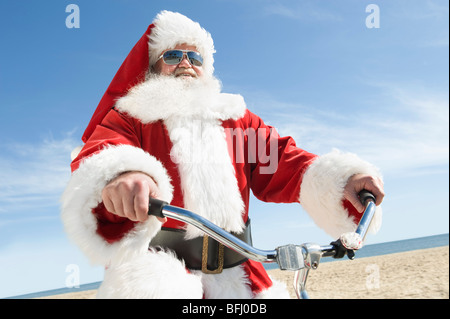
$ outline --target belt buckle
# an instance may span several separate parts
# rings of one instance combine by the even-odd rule
[[[217,243],[219,244],[218,255],[218,265],[217,269],[213,270],[209,270],[207,266],[208,264],[208,240],[209,236],[204,234],[203,239],[202,260],[202,272],[206,274],[218,274],[222,273],[223,269],[224,259],[224,247],[221,243]]]

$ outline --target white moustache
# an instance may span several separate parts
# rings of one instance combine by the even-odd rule
[[[196,72],[191,68],[177,68],[174,73],[175,77],[182,76],[190,76],[196,78],[197,76]]]

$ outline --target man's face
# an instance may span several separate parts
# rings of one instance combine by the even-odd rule
[[[190,63],[185,54],[182,60],[179,64],[175,65],[169,65],[164,62],[162,58],[155,63],[153,67],[153,72],[157,74],[166,75],[173,75],[176,77],[182,77],[197,78],[203,74],[203,68],[200,66],[195,66]],[[195,46],[184,44],[180,44],[171,49],[189,50],[198,52]],[[166,50],[160,53],[162,54],[165,52],[170,50]]]

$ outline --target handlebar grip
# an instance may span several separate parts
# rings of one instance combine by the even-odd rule
[[[152,215],[158,217],[164,218],[165,217],[162,211],[165,206],[169,204],[168,203],[164,201],[154,198],[150,197],[149,200],[149,206],[148,215]]]
[[[363,189],[358,194],[359,197],[362,204],[365,206],[367,205],[368,201],[376,202],[376,198],[375,197],[372,193],[367,190]]]

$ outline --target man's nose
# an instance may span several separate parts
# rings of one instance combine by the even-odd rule
[[[180,67],[188,68],[192,67],[191,63],[190,63],[188,58],[186,54],[184,54],[182,60],[179,64]]]

